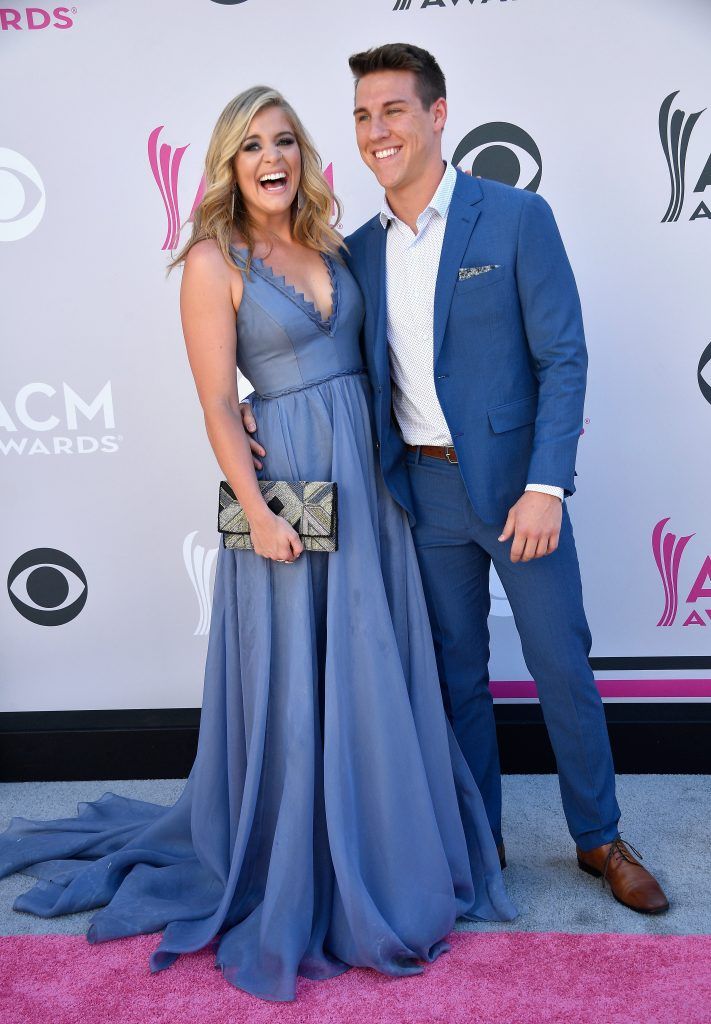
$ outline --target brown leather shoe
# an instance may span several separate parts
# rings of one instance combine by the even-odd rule
[[[499,856],[500,864],[502,870],[507,867],[506,860],[505,851],[505,847],[503,841],[497,845],[497,851]]]
[[[640,864],[633,854],[641,857],[638,851],[619,837],[610,843],[604,844],[589,851],[582,851],[576,847],[578,866],[589,875],[603,878],[603,885],[607,881],[616,900],[622,904],[638,912],[651,914],[664,912],[669,908],[669,902],[664,892],[652,874]]]

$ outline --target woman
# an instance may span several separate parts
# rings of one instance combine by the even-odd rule
[[[389,496],[373,459],[369,387],[359,354],[362,296],[340,257],[341,240],[328,223],[334,199],[322,175],[318,156],[294,111],[277,92],[260,86],[242,93],[225,108],[213,132],[206,160],[207,189],[196,215],[191,240],[173,263],[185,262],[180,305],[188,353],[214,454],[248,515],[254,551],[219,548],[197,757],[180,798],[171,809],[106,793],[99,801],[80,804],[78,817],[47,823],[15,818],[0,839],[0,875],[24,869],[44,880],[15,901],[15,908],[47,916],[96,907],[87,936],[91,942],[166,929],[149,963],[154,972],[216,939],[216,962],[230,983],[265,999],[292,1000],[298,975],[324,979],[359,964],[393,975],[417,974],[443,950],[457,915],[509,921],[516,913],[504,891],[498,857],[479,794],[444,716],[424,598],[406,515]],[[269,464],[258,468],[263,479],[337,481],[339,499],[339,549],[336,553],[304,552],[298,533],[264,504],[239,410],[234,360],[257,390],[252,401]]]

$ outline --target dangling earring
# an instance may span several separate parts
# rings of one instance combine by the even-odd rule
[[[297,192],[297,210],[301,210],[305,204],[306,200],[303,192],[300,187]]]
[[[233,224],[235,220],[235,203],[237,187],[235,183],[232,189],[231,217]]]

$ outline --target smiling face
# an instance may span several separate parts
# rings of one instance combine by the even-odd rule
[[[253,219],[259,221],[281,215],[289,211],[297,194],[301,175],[301,154],[292,125],[283,109],[273,105],[263,109],[252,119],[247,135],[234,159],[235,178],[244,203]]]
[[[389,192],[395,192],[414,184],[434,166],[441,168],[441,135],[446,119],[446,100],[438,99],[430,108],[425,108],[416,90],[416,77],[413,71],[387,70],[368,73],[357,83],[354,113],[357,143],[363,160],[376,176],[381,186]]]

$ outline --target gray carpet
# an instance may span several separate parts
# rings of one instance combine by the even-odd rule
[[[711,933],[711,854],[709,848],[709,823],[711,819],[711,789],[708,776],[618,776],[618,798],[624,814],[619,829],[642,852],[645,864],[656,874],[671,901],[670,911],[658,916],[639,915],[619,905],[601,883],[577,869],[573,847],[563,818],[556,776],[546,775],[504,777],[504,831],[509,864],[503,875],[510,894],[521,912],[518,920],[507,925],[465,924],[465,928],[481,931],[491,930],[687,934]],[[0,784],[0,830],[5,829],[11,816],[44,819],[75,815],[78,801],[99,798],[106,790],[167,805],[173,804],[184,787],[184,780],[115,781]],[[11,910],[15,897],[36,883],[34,878],[17,874],[0,881],[0,934],[53,933],[80,934],[86,931],[92,911],[48,919]]]

